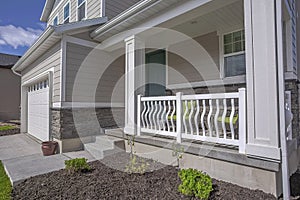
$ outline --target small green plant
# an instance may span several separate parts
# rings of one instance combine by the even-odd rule
[[[181,145],[177,143],[173,143],[172,148],[172,156],[175,157],[176,157],[177,165],[178,168],[180,164],[180,159],[184,158],[183,157],[184,149]]]
[[[144,160],[145,159],[139,158],[135,155],[134,147],[135,141],[135,136],[133,135],[127,135],[127,142],[130,147],[130,160],[128,164],[127,164],[125,168],[125,172],[130,173],[128,174],[137,173],[144,174],[148,168],[149,164],[149,163]]]
[[[133,135],[127,135],[127,142],[130,147],[130,156],[132,160],[132,158],[134,153],[133,149],[134,149],[135,136]]]
[[[74,158],[76,159],[66,160],[65,163],[65,168],[70,172],[86,172],[91,170],[91,169],[88,163],[87,164],[87,159],[83,158]]]
[[[135,173],[137,173],[144,174],[148,168],[149,164],[148,162],[147,162],[143,159],[142,158],[138,159],[136,155],[134,155],[130,158],[130,162],[126,165],[126,167],[125,171],[130,174]]]
[[[182,183],[179,185],[178,190],[183,194],[189,196],[195,196],[200,199],[203,200],[207,200],[209,197],[211,191],[213,190],[212,185],[212,180],[210,176],[202,172],[195,169],[183,169],[179,171],[178,175],[180,178]]]

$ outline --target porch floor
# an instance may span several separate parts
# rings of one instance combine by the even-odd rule
[[[253,158],[239,153],[237,148],[232,146],[209,143],[199,141],[183,140],[181,145],[184,149],[184,152],[189,154],[196,155],[202,157],[206,157],[219,160],[228,162],[262,169],[277,172],[281,169],[279,163],[258,159],[260,158]],[[174,142],[176,142],[176,139],[166,137],[151,135],[147,133],[147,135],[142,133],[141,136],[136,136],[134,140],[139,143],[153,146],[172,150]],[[127,139],[126,134],[124,133],[122,127],[118,129],[111,129],[105,130],[105,134],[111,136],[119,138]]]

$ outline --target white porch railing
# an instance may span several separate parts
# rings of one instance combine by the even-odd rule
[[[240,88],[239,92],[233,93],[202,94],[192,95],[182,95],[182,93],[178,93],[174,96],[144,97],[140,95],[138,96],[137,117],[137,135],[141,135],[141,132],[174,137],[176,138],[178,143],[181,143],[182,138],[209,142],[228,145],[239,146],[239,153],[245,153],[246,135],[246,103],[245,88]]]

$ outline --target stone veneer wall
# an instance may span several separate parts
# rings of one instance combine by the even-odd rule
[[[66,139],[70,139],[89,136],[96,135],[103,133],[103,129],[112,128],[123,127],[124,125],[125,108],[73,108],[75,109],[67,108],[62,108],[58,109],[51,109],[52,117],[51,123],[52,125],[52,137],[59,140]]]
[[[290,81],[285,81],[285,90],[287,91],[291,91],[291,99],[293,118],[292,124],[292,128],[293,138],[295,138],[300,136],[299,131],[299,110],[299,88],[298,84],[296,80],[288,80]]]

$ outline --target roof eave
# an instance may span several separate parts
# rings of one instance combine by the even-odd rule
[[[94,31],[90,34],[91,38],[96,39],[101,36],[102,33],[106,31],[111,29],[121,23],[125,20],[131,17],[132,17],[143,10],[148,7],[153,6],[154,3],[162,1],[160,0],[145,0],[136,4],[127,10],[126,10],[114,18],[109,21],[109,22],[102,26],[101,26]]]
[[[54,29],[53,26],[49,26],[44,32],[38,39],[26,52],[18,61],[12,68],[13,71],[19,71],[21,70],[20,67],[25,60],[42,44],[50,35],[54,33]]]
[[[53,6],[55,2],[55,0],[46,0],[45,5],[43,9],[42,16],[41,14],[40,21],[44,22],[48,22],[47,21],[50,15],[53,8]]]

